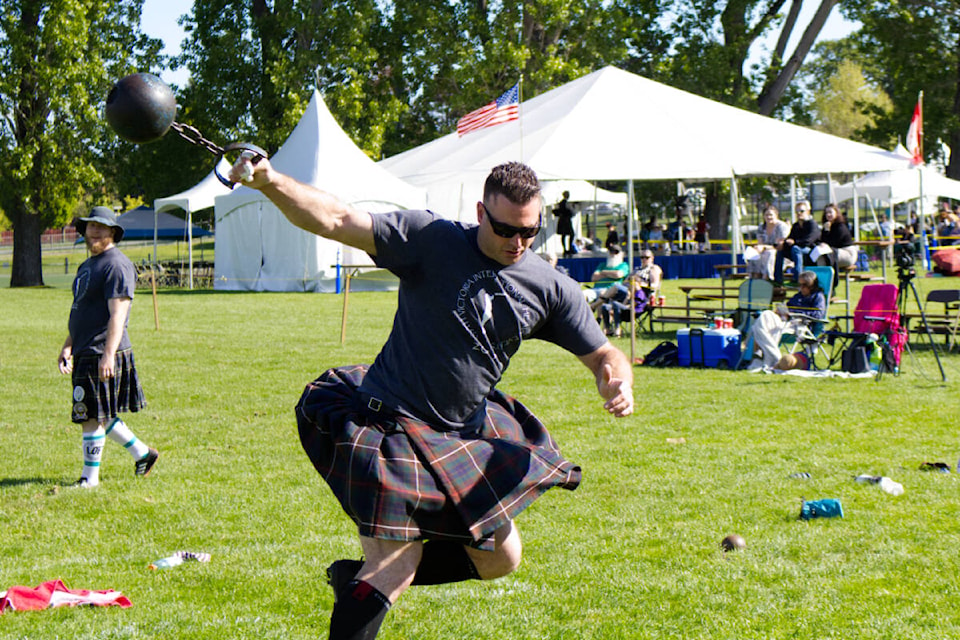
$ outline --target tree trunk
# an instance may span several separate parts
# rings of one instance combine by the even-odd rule
[[[39,216],[27,212],[22,209],[10,217],[13,223],[13,257],[10,287],[27,287],[43,285],[41,244],[40,240],[42,231]]]
[[[960,180],[960,129],[954,128],[950,131],[949,142],[951,151],[950,156],[950,160],[946,168],[946,176],[951,179]],[[955,79],[955,93],[952,114],[955,119],[960,115],[960,62],[958,62]],[[960,38],[954,51],[960,52]]]
[[[710,226],[710,238],[718,240],[728,238],[727,228],[729,220],[729,206],[725,206],[721,199],[719,191],[719,186],[717,182],[713,182],[706,188],[706,197],[704,205],[704,213]]]
[[[766,84],[758,100],[758,113],[769,116],[773,112],[803,61],[815,42],[833,7],[838,4],[839,0],[822,0],[812,20],[802,35],[799,43],[794,53],[776,78]]]
[[[779,69],[783,59],[790,36],[794,28],[802,6],[802,0],[793,0],[776,45],[771,61],[771,67]]]

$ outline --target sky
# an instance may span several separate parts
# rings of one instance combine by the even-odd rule
[[[150,36],[161,40],[166,44],[162,52],[166,55],[177,55],[180,51],[180,44],[186,35],[183,30],[177,23],[179,17],[190,12],[193,4],[192,0],[144,0],[141,18],[141,29]],[[166,82],[184,86],[189,76],[185,69],[174,72],[167,71],[161,74],[161,78]]]
[[[185,35],[183,29],[176,23],[179,17],[190,12],[192,7],[192,0],[144,0],[142,15],[142,29],[149,35],[163,41],[165,45],[164,54],[175,55],[180,52],[180,44]],[[835,7],[831,13],[820,35],[819,40],[827,40],[841,38],[856,29],[857,25],[846,20],[840,15],[839,9]],[[787,58],[792,52],[803,31],[814,13],[819,2],[814,0],[807,0],[799,17],[798,22],[787,48]],[[765,58],[776,44],[777,33],[773,32],[764,39],[754,44],[747,65]],[[160,75],[165,81],[184,86],[189,75],[184,69],[176,72],[165,72]]]

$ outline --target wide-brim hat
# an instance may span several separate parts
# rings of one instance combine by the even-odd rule
[[[77,220],[75,226],[79,235],[84,236],[88,222],[96,222],[109,227],[113,227],[114,242],[119,242],[122,238],[124,234],[124,230],[118,221],[118,216],[112,209],[102,206],[95,206],[88,217],[82,217]]]

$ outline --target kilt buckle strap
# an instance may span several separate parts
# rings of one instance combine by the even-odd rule
[[[379,399],[371,396],[368,401],[367,406],[369,409],[375,412],[379,412],[382,407],[382,401]]]

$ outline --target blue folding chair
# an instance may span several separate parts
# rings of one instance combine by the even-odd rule
[[[770,281],[759,279],[749,279],[740,284],[738,298],[738,306],[734,316],[738,316],[737,327],[742,337],[743,348],[741,358],[737,368],[747,367],[753,356],[754,347],[753,340],[750,330],[758,314],[764,310],[769,309],[773,299],[774,287]]]

